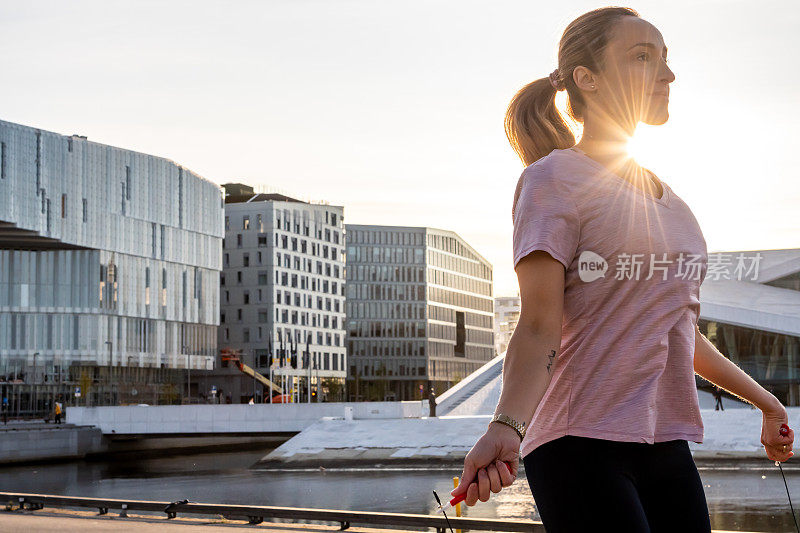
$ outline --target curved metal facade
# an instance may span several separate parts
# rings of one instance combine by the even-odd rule
[[[224,214],[221,187],[166,159],[88,141],[85,137],[61,135],[0,120],[0,373],[7,375],[29,365],[34,352],[39,356],[39,365],[64,368],[74,363],[116,366],[185,367],[190,359],[192,368],[212,369],[217,344],[215,331],[219,323],[219,282]]]

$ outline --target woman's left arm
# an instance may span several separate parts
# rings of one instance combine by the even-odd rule
[[[781,436],[779,432],[781,424],[789,424],[786,410],[779,400],[734,363],[718,351],[714,345],[696,327],[695,336],[694,371],[707,380],[752,404],[762,411],[762,432],[761,441],[770,459],[784,461],[793,455],[792,450],[793,432],[790,428],[788,436]],[[786,444],[786,452],[782,451]]]

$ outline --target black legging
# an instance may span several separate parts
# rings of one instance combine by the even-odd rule
[[[590,531],[613,531],[617,533],[658,533],[662,532],[709,533],[711,528],[706,499],[701,480],[686,440],[675,440],[654,443],[624,442],[568,435],[542,444],[523,458],[525,471],[537,508],[547,533],[574,533]]]

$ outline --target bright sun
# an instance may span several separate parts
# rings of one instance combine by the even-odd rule
[[[634,159],[638,163],[646,166],[654,161],[657,157],[658,150],[652,140],[647,138],[647,135],[634,135],[629,141],[627,145],[627,151]]]
[[[669,133],[662,127],[643,124],[638,124],[633,136],[627,144],[627,151],[638,164],[650,169],[663,166],[666,161],[665,145],[669,143]],[[556,94],[556,105],[560,111],[562,116],[573,132],[578,142],[582,134],[582,123],[573,120],[566,111],[566,90]]]

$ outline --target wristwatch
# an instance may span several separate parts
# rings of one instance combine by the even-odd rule
[[[526,433],[525,423],[519,422],[507,415],[503,414],[495,413],[490,423],[493,422],[498,422],[509,426],[513,428],[518,434],[523,441]]]

